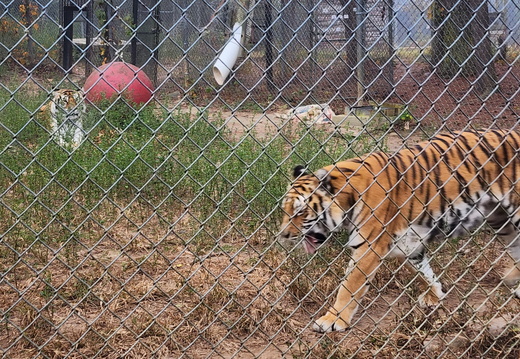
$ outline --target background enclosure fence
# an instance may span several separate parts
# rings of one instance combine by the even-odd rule
[[[301,0],[181,0],[177,1],[119,0],[17,0],[0,2],[0,347],[5,358],[149,357],[202,358],[369,358],[519,358],[519,303],[510,289],[502,285],[502,275],[508,261],[503,242],[485,225],[461,238],[437,240],[426,249],[448,295],[433,311],[418,308],[416,278],[398,262],[384,261],[347,332],[320,334],[312,331],[312,323],[330,306],[350,260],[347,232],[331,235],[326,246],[312,256],[276,241],[283,213],[280,207],[295,166],[302,164],[311,170],[368,153],[400,150],[444,132],[479,129],[518,130],[520,76],[519,55],[520,6],[512,0]],[[151,101],[135,104],[125,96],[91,103],[85,100],[81,91],[88,76],[99,66],[121,60],[138,65],[155,84]],[[242,29],[240,51],[221,87],[215,80],[213,67],[231,40],[235,23]],[[60,137],[63,129],[72,129],[74,136]]]

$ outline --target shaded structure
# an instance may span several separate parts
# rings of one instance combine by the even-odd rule
[[[92,64],[93,51],[90,45],[92,40],[93,9],[93,0],[60,0],[60,13],[59,11],[60,23],[64,32],[64,36],[62,36],[62,67],[67,73],[71,69],[74,61],[73,54],[74,46],[79,46],[74,43],[74,24],[77,20],[82,19],[85,26],[85,47],[87,60],[86,73],[90,72],[88,64]]]
[[[93,68],[115,60],[128,62],[141,68],[156,82],[157,74],[158,48],[160,28],[159,3],[155,1],[145,0],[138,1],[110,0],[97,1],[87,0],[60,0],[59,7],[60,24],[63,30],[61,35],[62,47],[62,66],[65,72],[69,72],[74,64],[74,51],[81,53],[80,58],[86,62],[85,69],[86,75],[90,74]],[[74,24],[82,24],[81,30],[74,29]]]

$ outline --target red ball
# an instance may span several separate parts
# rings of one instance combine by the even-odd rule
[[[94,103],[98,102],[103,99],[109,99],[120,94],[127,99],[139,104],[149,101],[152,95],[153,85],[148,76],[136,66],[122,62],[113,62],[101,66],[92,73],[87,79],[83,88],[87,100]]]

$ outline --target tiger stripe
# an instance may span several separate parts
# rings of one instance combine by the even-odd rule
[[[348,327],[362,297],[368,280],[372,277],[384,257],[397,257],[420,274],[420,279],[429,288],[418,298],[421,306],[437,305],[444,295],[441,285],[429,264],[424,245],[436,236],[452,237],[467,234],[487,222],[505,241],[514,264],[505,278],[506,284],[516,286],[514,293],[520,298],[520,243],[518,239],[520,222],[520,161],[518,157],[520,150],[520,135],[513,131],[490,130],[440,134],[428,142],[424,142],[390,155],[381,152],[340,162],[323,168],[314,173],[307,173],[302,165],[294,169],[294,179],[283,202],[284,215],[279,239],[293,241],[301,239],[307,252],[312,253],[329,237],[330,233],[344,228],[350,232],[348,246],[353,249],[353,262],[349,263],[346,279],[339,288],[335,304],[325,315],[317,320],[314,327],[318,331],[343,330]]]

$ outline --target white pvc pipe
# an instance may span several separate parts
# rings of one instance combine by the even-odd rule
[[[241,51],[241,47],[242,27],[239,23],[235,23],[233,29],[233,33],[229,41],[222,51],[220,55],[217,59],[213,67],[213,74],[216,81],[219,85],[223,85],[225,81],[232,69],[239,56]]]

